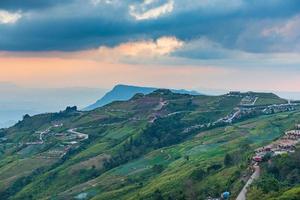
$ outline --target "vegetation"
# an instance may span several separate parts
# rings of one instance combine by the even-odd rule
[[[282,135],[285,130],[292,127],[299,120],[300,114],[299,110],[267,115],[258,114],[249,115],[234,122],[213,125],[215,121],[231,115],[239,104],[243,96],[195,96],[180,94],[175,94],[167,90],[159,90],[147,95],[137,95],[128,101],[114,102],[106,106],[87,112],[78,111],[76,107],[69,107],[65,110],[58,113],[51,113],[27,117],[12,127],[0,131],[0,136],[8,139],[1,142],[0,165],[0,196],[4,199],[72,199],[76,198],[97,199],[202,199],[209,197],[219,197],[222,192],[228,189],[235,197],[244,185],[245,177],[249,176],[248,165],[253,149],[268,143]],[[261,194],[271,198],[274,191],[283,198],[290,194],[297,194],[298,189],[291,189],[296,186],[298,170],[288,175],[281,172],[281,161],[274,160],[275,169],[266,166],[266,174],[249,195]],[[263,101],[268,102],[267,98],[273,98],[280,102],[284,100],[270,94],[254,93]],[[74,132],[89,134],[87,139],[78,138]],[[284,176],[289,177],[290,182],[282,184]],[[272,187],[265,187],[271,183]],[[289,159],[284,157],[277,159]]]
[[[285,155],[279,156],[272,158],[270,162],[264,163],[262,166],[262,175],[260,179],[255,183],[251,190],[249,194],[249,199],[255,199],[259,198],[266,199],[299,199],[300,173],[300,151],[299,148],[296,152],[289,155]]]

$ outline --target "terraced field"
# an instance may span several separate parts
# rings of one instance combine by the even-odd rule
[[[3,199],[142,199],[205,199],[210,196],[219,197],[224,190],[229,190],[233,197],[237,195],[245,180],[251,172],[247,168],[253,149],[268,143],[282,135],[286,129],[290,128],[300,120],[300,113],[296,106],[293,111],[270,114],[246,112],[242,115],[236,115],[231,123],[220,120],[227,116],[231,116],[239,105],[243,97],[223,95],[214,97],[201,95],[197,96],[174,94],[167,90],[159,90],[145,96],[136,96],[129,101],[115,102],[104,107],[92,111],[84,112],[70,109],[60,112],[28,117],[11,128],[0,130],[7,140],[1,144],[6,147],[0,158],[1,195]],[[26,145],[26,141],[33,137],[36,131],[44,130],[54,124],[63,124],[52,128],[44,137],[44,143],[39,145]],[[69,137],[73,130],[89,136],[84,140]],[[48,154],[60,151],[65,153],[52,157]],[[231,158],[230,162],[225,162],[224,158],[229,155]],[[277,102],[286,101],[277,97]],[[260,98],[270,98],[261,94]]]

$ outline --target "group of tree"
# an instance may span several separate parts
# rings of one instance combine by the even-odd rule
[[[250,191],[249,196],[250,200],[254,199],[258,197],[258,194],[262,198],[266,199],[279,196],[285,191],[300,185],[300,150],[296,150],[296,152],[288,155],[277,156],[266,162],[261,165],[262,174],[260,178],[254,185]]]
[[[122,145],[111,159],[105,161],[104,165],[106,169],[110,169],[114,167],[127,162],[131,160],[139,157],[152,150],[176,144],[180,142],[188,136],[182,133],[183,127],[184,129],[185,124],[181,122],[181,115],[175,115],[169,117],[157,119],[155,122],[147,127],[135,138],[131,137]]]

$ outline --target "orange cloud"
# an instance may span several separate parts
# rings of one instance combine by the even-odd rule
[[[276,68],[271,71],[267,68],[247,68],[219,66],[211,66],[202,64],[194,65],[179,65],[173,66],[169,64],[128,64],[120,62],[103,59],[97,59],[99,55],[106,55],[96,50],[69,53],[55,52],[34,53],[29,54],[0,52],[0,82],[12,82],[22,86],[39,87],[68,87],[81,86],[105,88],[109,88],[116,84],[122,83],[129,84],[160,87],[193,89],[206,88],[223,88],[229,90],[275,90],[298,91],[300,83],[300,73],[296,73],[282,68]],[[116,57],[125,55],[129,56],[133,56],[144,61],[143,57],[138,55],[150,54],[155,51],[151,56],[168,54],[177,45],[172,46],[174,41],[168,39],[149,43],[129,43],[107,50],[116,53]],[[106,56],[112,56],[108,52]]]
[[[20,58],[0,58],[0,81],[13,82],[20,85],[34,87],[57,87],[78,86],[101,87],[109,88],[113,85],[120,83],[124,83],[142,85],[148,85],[160,87],[196,88],[198,82],[200,87],[201,82],[212,82],[208,79],[211,77],[218,77],[226,72],[222,69],[210,67],[193,67],[151,66],[142,66],[118,63],[117,64],[106,62],[81,59],[61,58],[35,58],[37,57],[24,58],[18,57]]]
[[[115,61],[125,57],[130,57],[149,58],[154,57],[165,56],[169,54],[179,48],[183,46],[183,42],[174,37],[162,37],[160,38],[159,38],[155,41],[151,40],[145,41],[130,42],[121,44],[118,46],[112,48],[108,47],[101,47],[96,51],[92,53],[99,59],[108,59],[112,61]]]
[[[0,57],[31,57],[44,58],[48,57],[57,58],[67,58],[72,59],[76,58],[80,60],[88,60],[108,62],[114,63],[118,63],[123,60],[130,59],[143,60],[147,59],[147,60],[160,57],[161,58],[168,56],[171,53],[180,48],[184,45],[184,42],[179,40],[175,37],[161,37],[155,40],[147,40],[135,41],[124,43],[114,47],[101,46],[98,48],[89,50],[73,52],[59,52],[55,51],[47,52],[10,52],[0,52]]]

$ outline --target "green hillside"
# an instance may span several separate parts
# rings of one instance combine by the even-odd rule
[[[262,174],[260,179],[252,186],[248,195],[248,200],[253,200],[259,198],[271,200],[296,200],[300,198],[300,151],[298,148],[295,153],[288,155],[277,156],[267,163],[263,163],[262,168]]]
[[[270,142],[284,134],[285,130],[292,128],[300,119],[300,113],[297,105],[285,105],[286,101],[272,94],[258,93],[243,93],[239,95],[228,95],[214,96],[179,94],[173,93],[168,90],[157,90],[147,95],[138,94],[128,101],[117,101],[100,108],[88,112],[77,111],[76,107],[69,107],[64,111],[33,116],[27,116],[13,127],[0,130],[0,193],[1,199],[133,199],[205,199],[210,196],[219,197],[222,192],[228,190],[236,197],[250,173],[248,165],[254,149]],[[296,189],[281,194],[286,195],[297,193]]]

